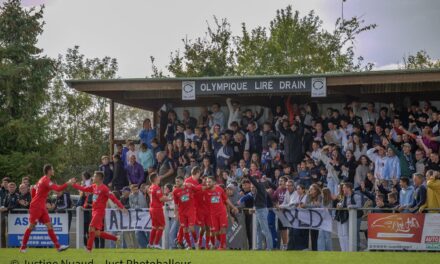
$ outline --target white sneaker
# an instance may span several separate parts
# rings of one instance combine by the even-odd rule
[[[69,245],[62,245],[56,250],[59,252],[61,252],[67,250],[69,247]]]
[[[20,247],[20,253],[26,253],[27,251],[27,249],[21,249]]]
[[[87,252],[85,253],[91,253],[92,251],[86,247],[83,249]]]
[[[156,249],[162,250],[162,247],[159,245],[154,245],[153,248]]]

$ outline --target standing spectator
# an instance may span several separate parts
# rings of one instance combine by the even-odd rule
[[[241,120],[240,103],[236,101],[232,101],[232,99],[231,98],[227,98],[226,101],[228,108],[229,112],[228,125],[227,123],[228,128],[230,128],[232,123],[235,122],[240,123]]]
[[[130,163],[130,159],[132,155],[133,156],[134,155],[137,159],[138,155],[138,154],[135,148],[135,146],[134,142],[130,142],[128,146],[128,150],[126,154],[126,160],[127,158],[126,165],[127,167]]]
[[[184,111],[183,109],[183,119],[181,120],[183,124],[186,128],[191,128],[191,130],[194,130],[196,128],[197,124],[197,119],[193,117],[191,117],[189,111],[185,109]]]
[[[409,178],[401,178],[400,181],[399,202],[400,204],[399,211],[404,212],[409,212],[408,210],[412,204],[414,195],[414,187],[410,185],[409,184]]]
[[[273,243],[270,230],[269,231],[268,221],[267,196],[267,192],[264,185],[260,183],[253,177],[246,174],[244,177],[250,180],[256,189],[255,202],[255,206],[257,226],[257,248],[262,250],[263,236],[265,240],[267,250],[273,250]]]
[[[113,159],[113,175],[112,188],[120,193],[123,187],[127,186],[129,184],[125,168],[123,162],[118,154],[114,154]]]
[[[113,171],[110,166],[109,161],[109,157],[105,155],[101,157],[101,161],[102,163],[99,167],[99,171],[102,171],[104,174],[104,179],[103,183],[108,186],[111,187],[112,182],[113,178]]]
[[[221,143],[222,145],[218,151],[216,156],[216,160],[217,168],[224,170],[225,169],[229,168],[230,165],[232,161],[233,155],[233,150],[231,146],[228,143],[225,135],[221,135]]]
[[[367,177],[368,172],[370,172],[370,161],[366,155],[362,155],[359,159],[358,166],[356,167],[354,183],[354,187],[355,189],[359,187],[365,180]]]
[[[381,145],[377,145],[376,147],[372,148],[367,151],[367,155],[374,164],[374,177],[377,179],[382,180],[387,178],[384,174],[384,172],[385,164],[387,160],[387,156],[385,154],[385,150],[383,146]]]
[[[431,170],[427,172],[427,184],[426,182],[427,190],[427,199],[425,209],[440,208],[440,175],[438,171],[433,171]],[[435,211],[431,211],[434,212],[438,212],[437,210]]]
[[[1,207],[0,212],[8,212],[10,213],[19,206],[18,200],[19,198],[18,192],[17,194],[16,190],[17,188],[15,183],[13,182],[9,182],[8,185],[8,191],[4,204],[4,208],[2,208]]]
[[[290,231],[292,231],[292,235],[291,236],[289,232],[289,244],[291,239],[293,240],[294,248],[292,249],[297,250],[304,250],[308,248],[309,246],[309,230],[305,229],[300,229],[294,228]],[[293,204],[294,207],[299,208],[305,207],[308,195],[307,196],[306,190],[304,185],[298,184],[296,190],[296,194],[298,194],[294,197]]]
[[[0,236],[2,247],[6,247],[6,214],[1,212],[3,212],[4,211],[6,198],[7,194],[7,187],[10,181],[10,177],[4,177],[1,184],[0,189],[0,214],[1,220],[0,218],[1,228],[1,232]]]
[[[70,230],[72,218],[72,210],[68,210],[72,208],[72,201],[69,193],[65,191],[60,191],[62,192],[56,192],[56,196],[55,207],[57,213],[67,213],[68,217],[68,230]]]
[[[416,173],[416,168],[415,163],[416,161],[414,156],[411,151],[411,145],[408,143],[404,143],[402,149],[404,151],[399,151],[393,144],[389,143],[387,148],[391,148],[393,151],[397,156],[399,158],[400,170],[401,177],[410,178],[412,174]]]
[[[369,102],[367,106],[367,109],[362,112],[362,119],[364,122],[364,124],[368,122],[370,122],[374,124],[377,122],[378,118],[378,114],[375,109],[375,105],[373,102]]]
[[[166,153],[162,151],[157,153],[157,159],[158,163],[157,165],[158,177],[159,175],[161,185],[165,185],[169,183],[173,183],[175,179],[175,173],[172,162],[171,162],[165,154]]]
[[[284,209],[290,209],[294,207],[295,206],[295,202],[297,199],[298,194],[295,190],[295,186],[293,180],[289,179],[286,184],[287,190],[284,196],[284,198],[283,202],[279,207],[279,208]],[[289,229],[288,236],[288,242],[287,249],[292,251],[295,247],[294,240],[294,233],[293,228],[287,228]]]
[[[145,118],[143,122],[143,128],[139,133],[139,137],[142,145],[142,143],[144,143],[149,147],[147,148],[152,148],[152,143],[151,145],[152,140],[156,137],[156,131],[153,127],[152,129],[151,121],[149,118]]]
[[[414,198],[410,208],[410,212],[414,213],[419,212],[423,212],[423,206],[426,202],[426,195],[427,191],[426,190],[426,186],[423,184],[424,180],[424,176],[421,174],[415,173],[413,176],[413,181],[415,189],[414,194]]]
[[[80,199],[77,202],[76,207],[83,207],[84,211],[84,231],[83,235],[84,241],[83,239],[84,246],[87,246],[88,237],[89,233],[89,227],[91,220],[91,216],[92,200],[93,195],[83,192],[80,191],[79,194]],[[83,172],[81,176],[82,180],[81,185],[86,187],[91,186],[91,176],[89,172],[85,171],[86,172]],[[94,241],[96,242],[97,237]]]
[[[322,199],[321,190],[317,184],[312,184],[309,189],[309,190],[305,204],[304,204],[299,207],[304,208],[321,208],[322,206]],[[318,240],[319,230],[315,229],[309,229],[311,241],[312,249],[312,251],[317,251],[318,249]]]
[[[129,181],[129,184],[135,184],[139,185],[143,183],[145,179],[144,170],[141,164],[139,164],[136,160],[136,154],[135,156],[134,154],[130,156],[130,162],[128,166],[127,167],[127,177]]]
[[[387,151],[387,159],[386,159],[384,168],[383,173],[384,179],[389,180],[399,180],[401,175],[401,170],[399,159],[395,154],[392,148],[389,147]]]
[[[249,249],[253,249],[252,240],[252,222],[253,224],[252,218],[252,214],[250,210],[254,207],[254,202],[253,195],[251,191],[252,187],[250,180],[245,178],[242,178],[241,183],[241,197],[237,204],[240,208],[244,208],[245,223],[246,229],[246,237],[247,235]]]
[[[147,183],[149,183],[148,174],[148,170],[149,168],[154,166],[155,160],[153,152],[151,149],[147,148],[147,145],[144,143],[142,143],[140,152],[138,154],[139,162],[142,166],[144,171],[144,176],[147,181]]]
[[[137,248],[136,243],[135,231],[123,231],[122,234],[123,244],[123,248]],[[127,186],[122,189],[122,194],[120,198],[120,201],[125,208],[127,209],[131,209],[130,206],[130,194],[131,192],[130,187]]]
[[[139,192],[139,186],[135,184],[134,184],[132,185],[131,186],[131,192],[129,196],[129,207],[132,209],[145,209],[147,208],[147,204],[146,199],[144,195],[140,190]],[[144,231],[139,230],[134,232],[138,243],[138,247],[141,248],[147,248],[148,242],[147,237],[147,233]]]
[[[277,129],[280,133],[284,135],[284,158],[285,162],[292,166],[292,167],[296,169],[298,164],[300,163],[303,157],[302,143],[303,129],[300,123],[296,122],[292,123],[289,130],[280,125],[279,119],[276,125]]]
[[[29,190],[29,186],[23,183],[19,185],[18,203],[18,204],[17,208],[22,209],[29,209],[29,207],[31,200],[31,195]]]
[[[332,243],[332,237],[331,239],[332,234],[331,232],[323,230],[319,230],[318,241],[317,243],[318,251],[331,251],[333,250]],[[322,207],[327,209],[333,207],[333,201],[331,195],[330,189],[326,188],[322,188]]]
[[[164,214],[168,219],[168,249],[173,249],[177,248],[176,241],[177,234],[179,230],[180,224],[175,214],[175,208],[174,199],[169,200],[171,201],[167,201],[163,204],[165,204],[165,209]],[[173,189],[173,185],[171,184],[166,184],[164,188],[164,196],[171,196]]]
[[[219,125],[222,130],[225,128],[225,120],[224,113],[221,111],[220,106],[218,103],[214,103],[211,108],[212,112],[208,117],[209,121],[209,127],[214,127],[214,125]]]
[[[262,151],[262,138],[260,134],[260,132],[257,126],[256,122],[252,121],[247,126],[246,141],[245,146],[245,150],[249,151],[252,154],[257,153],[261,153]]]
[[[272,197],[275,208],[280,208],[280,205],[283,204],[286,192],[287,192],[287,187],[286,185],[288,180],[287,177],[283,176],[279,178],[277,191],[275,191]],[[288,236],[288,232],[287,227],[283,226],[282,222],[278,219],[278,230],[280,231],[281,243],[280,249],[283,250],[287,250]]]
[[[126,140],[126,146],[122,148],[120,155],[121,159],[123,162],[124,163],[124,167],[126,167],[128,164],[129,156],[127,154],[129,150],[129,146],[131,142],[130,140]],[[133,145],[134,147],[134,144]]]

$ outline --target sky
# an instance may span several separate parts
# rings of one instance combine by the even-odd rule
[[[118,75],[123,78],[142,78],[152,74],[149,56],[154,56],[158,67],[163,70],[170,59],[170,52],[183,47],[181,39],[186,38],[190,39],[204,35],[208,22],[213,23],[213,16],[220,18],[228,18],[234,35],[240,34],[241,23],[246,23],[248,28],[259,26],[268,26],[278,9],[291,5],[304,16],[312,9],[323,21],[324,29],[333,30],[336,19],[341,16],[341,0],[222,0],[163,0],[159,1],[141,0],[22,0],[23,5],[27,7],[44,4],[45,8],[44,19],[46,23],[38,44],[51,57],[56,57],[75,45],[80,45],[80,51],[88,57],[101,57],[108,56],[117,58],[119,65]],[[362,55],[366,61],[374,63],[377,70],[396,68],[404,56],[415,53],[424,48],[432,58],[440,59],[440,1],[434,0],[347,0],[344,4],[344,17],[360,16],[368,23],[376,23],[379,27],[361,35],[356,42],[356,55]]]

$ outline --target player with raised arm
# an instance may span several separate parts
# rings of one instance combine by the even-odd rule
[[[220,186],[216,185],[213,177],[208,177],[207,182],[206,196],[208,200],[206,201],[209,203],[211,218],[211,237],[216,236],[220,243],[218,250],[226,250],[226,231],[228,224],[227,212],[226,207],[229,206],[235,214],[238,210],[230,201],[227,197],[226,192]],[[214,242],[212,246],[213,248],[215,243]]]
[[[113,201],[125,214],[127,211],[122,204],[113,194],[109,189],[103,182],[104,178],[104,173],[100,171],[95,171],[93,178],[93,184],[87,187],[76,184],[76,179],[74,178],[69,181],[73,183],[72,187],[81,191],[91,193],[93,194],[92,213],[92,218],[89,227],[89,234],[86,249],[89,253],[92,250],[95,237],[98,237],[109,240],[116,241],[119,239],[117,237],[108,233],[102,231],[103,227],[106,206],[109,199]]]
[[[165,218],[163,208],[164,202],[172,201],[172,198],[164,196],[161,188],[159,185],[161,179],[162,178],[155,173],[153,173],[149,176],[151,184],[149,191],[150,197],[150,213],[152,225],[152,230],[150,234],[149,244],[149,248],[162,249],[159,245],[159,242],[162,236],[163,231],[165,226]]]
[[[48,234],[58,252],[68,249],[69,245],[60,245],[53,229],[46,205],[46,201],[51,190],[59,192],[63,191],[67,187],[66,183],[62,185],[57,185],[52,182],[51,179],[54,175],[54,170],[51,164],[46,164],[43,169],[44,174],[37,183],[36,185],[32,186],[31,192],[32,198],[29,209],[29,225],[24,234],[21,247],[20,248],[20,252],[25,253],[27,248],[27,244],[32,231],[35,227],[38,221],[47,227]]]

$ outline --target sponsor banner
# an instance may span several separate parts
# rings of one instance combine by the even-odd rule
[[[29,224],[29,214],[12,213],[8,215],[8,247],[16,247],[21,246],[22,239],[25,232]],[[56,213],[52,214],[49,214],[56,235],[61,245],[68,245],[69,241],[68,218],[67,213]],[[32,232],[28,242],[28,247],[53,247],[53,244],[47,233],[47,228],[44,224],[38,223]]]
[[[290,209],[273,210],[277,216],[285,227],[288,227],[300,229],[315,229],[327,231],[332,233],[332,218],[328,210],[324,208],[302,209],[296,208]]]
[[[240,213],[235,216],[229,217],[228,218],[227,241],[228,248],[233,249],[248,249],[247,244],[247,238],[245,222],[245,218],[243,213]]]
[[[411,214],[407,213],[397,214],[386,213],[380,214],[373,213],[368,215],[368,250],[427,250],[440,251],[440,214],[429,213],[427,214]]]
[[[209,80],[183,81],[182,84],[182,100],[194,100],[196,95],[199,96],[228,95],[240,94],[263,93],[297,93],[310,92],[312,97],[325,97],[327,93],[326,78],[324,77],[278,77],[276,78],[245,78]]]
[[[151,221],[150,214],[148,209],[129,209],[128,213],[124,213],[118,209],[106,209],[105,222],[105,230],[113,232],[116,231],[151,231]]]

